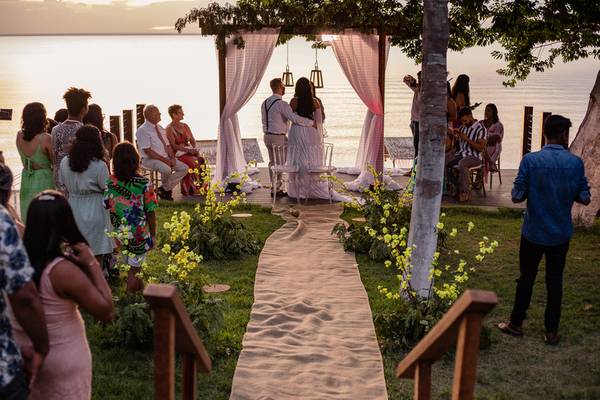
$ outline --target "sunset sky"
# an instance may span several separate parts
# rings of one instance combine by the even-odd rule
[[[137,33],[175,33],[173,27],[176,20],[194,7],[204,7],[210,0],[51,0],[0,0],[0,35],[47,34],[111,34],[124,33],[128,34]],[[198,33],[198,29],[188,28],[185,33]]]

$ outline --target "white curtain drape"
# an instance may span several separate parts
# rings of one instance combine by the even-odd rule
[[[365,117],[356,160],[355,167],[347,170],[346,172],[360,174],[356,179],[345,184],[346,188],[357,192],[373,183],[373,177],[369,170],[369,165],[375,166],[378,154],[383,151],[380,147],[384,130],[383,100],[379,88],[379,35],[367,34],[347,29],[343,34],[334,36],[331,42],[334,53],[344,73],[351,85],[368,109]],[[388,176],[385,180],[390,188],[395,188],[393,181]],[[387,40],[385,59],[387,63],[390,44]]]
[[[275,48],[279,33],[279,29],[265,28],[258,31],[232,35],[226,38],[226,103],[220,119],[217,145],[215,181],[222,182],[233,174],[244,172],[246,168],[237,113],[247,103],[257,90]],[[254,181],[250,181],[244,185],[243,191],[248,191],[260,186]],[[244,47],[240,49],[234,41],[239,36],[243,37]],[[239,182],[238,178],[230,181]]]

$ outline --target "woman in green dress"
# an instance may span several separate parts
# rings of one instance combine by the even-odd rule
[[[26,104],[23,110],[22,117],[22,130],[18,132],[17,137],[16,144],[23,166],[20,191],[20,207],[22,221],[26,220],[29,204],[34,196],[44,190],[55,188],[52,169],[52,161],[53,157],[51,141],[51,136],[46,131],[47,116],[44,105],[37,102]]]

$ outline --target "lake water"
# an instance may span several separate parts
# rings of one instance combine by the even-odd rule
[[[13,121],[0,121],[0,145],[10,166],[17,170],[21,168],[14,142],[23,106],[28,102],[39,101],[45,105],[51,117],[58,108],[65,107],[61,96],[69,86],[84,87],[92,92],[92,101],[101,105],[106,115],[119,115],[123,109],[133,109],[137,103],[154,103],[162,110],[165,125],[169,122],[167,107],[174,102],[183,105],[187,121],[198,139],[216,139],[218,123],[218,76],[214,41],[209,36],[78,36],[0,37],[0,108],[13,108]],[[533,106],[535,115],[533,145],[534,150],[539,148],[541,111],[546,111],[567,116],[573,122],[572,139],[584,116],[599,64],[593,60],[584,60],[556,67],[544,73],[535,73],[515,88],[503,88],[502,78],[494,72],[501,64],[489,56],[490,49],[473,49],[460,53],[450,53],[448,60],[450,78],[464,72],[471,77],[471,97],[473,102],[495,102],[506,130],[502,163],[504,168],[516,168],[520,159],[523,106]],[[323,72],[325,87],[317,92],[326,107],[328,142],[335,144],[334,163],[338,166],[350,166],[354,164],[358,142],[366,109],[345,78],[330,48],[319,51],[319,65]],[[418,68],[397,49],[392,47],[386,73],[386,93],[385,136],[410,136],[409,122],[412,93],[401,81],[406,73],[415,74]],[[282,74],[286,61],[286,47],[280,45],[275,50],[262,82],[256,93],[239,114],[242,137],[258,138],[263,147],[260,117],[260,104],[270,93],[268,81]],[[290,69],[295,79],[309,75],[315,61],[314,51],[304,39],[296,38],[290,42]],[[482,106],[475,111],[476,118],[482,118]],[[290,98],[294,88],[288,88],[286,99]]]

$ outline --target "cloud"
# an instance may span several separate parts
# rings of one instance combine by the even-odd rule
[[[155,29],[174,26],[177,19],[194,7],[202,7],[207,5],[209,0],[192,1],[186,0],[165,0],[161,1],[147,0],[122,0],[118,1],[92,0],[94,2],[45,0],[41,1],[0,0],[0,35],[70,34],[114,34],[169,33],[168,29]],[[199,33],[198,28],[188,27],[186,33]],[[171,32],[176,33],[174,27]]]

